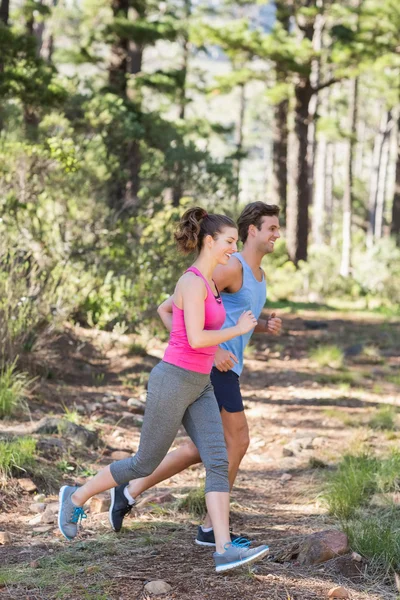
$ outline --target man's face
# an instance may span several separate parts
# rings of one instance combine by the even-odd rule
[[[256,241],[258,249],[262,251],[265,254],[271,253],[274,251],[274,247],[276,240],[280,238],[280,231],[279,220],[277,216],[263,216],[260,229],[254,228],[255,241]]]

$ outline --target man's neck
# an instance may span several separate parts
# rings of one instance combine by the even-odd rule
[[[249,246],[245,244],[241,253],[241,254],[246,262],[252,269],[253,271],[257,271],[261,267],[261,263],[264,255]]]

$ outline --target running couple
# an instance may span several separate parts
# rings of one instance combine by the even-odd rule
[[[244,347],[256,326],[277,334],[281,325],[278,319],[258,323],[252,311],[242,309],[252,305],[256,294],[252,288],[246,289],[246,282],[251,273],[255,283],[263,284],[264,292],[259,294],[260,305],[255,308],[260,313],[265,300],[265,277],[256,262],[266,253],[272,251],[275,240],[279,237],[278,208],[255,202],[242,213],[241,219],[258,205],[265,208],[256,225],[249,221],[244,237],[252,241],[247,247],[254,250],[246,255],[246,243],[242,255],[235,254],[240,265],[242,285],[224,283],[221,273],[222,288],[234,295],[244,295],[238,318],[233,324],[225,323],[226,314],[218,289],[213,280],[213,274],[217,265],[226,265],[236,251],[237,227],[231,219],[222,215],[210,215],[200,208],[189,209],[182,217],[176,235],[178,246],[184,253],[199,252],[196,261],[178,281],[172,298],[161,310],[162,317],[171,330],[170,340],[162,362],[157,365],[150,374],[145,414],[138,452],[133,456],[107,466],[81,487],[63,486],[60,491],[59,527],[64,537],[70,540],[77,535],[79,521],[86,516],[82,507],[90,497],[112,488],[111,520],[116,530],[121,526],[123,513],[135,493],[131,485],[125,490],[125,485],[132,480],[141,480],[142,485],[157,468],[159,481],[161,468],[164,477],[171,475],[168,463],[176,452],[166,456],[179,428],[183,424],[200,456],[181,466],[178,470],[201,459],[206,469],[205,498],[216,551],[213,555],[217,571],[224,571],[262,558],[269,551],[266,545],[251,548],[246,540],[231,539],[229,528],[229,492],[240,461],[228,472],[228,459],[221,417],[210,380],[210,374],[219,345],[238,337],[241,341],[238,346],[239,363],[232,351],[218,352],[216,365],[223,369],[241,367]],[[236,401],[241,394],[237,383]],[[124,507],[117,508],[123,498]],[[114,518],[119,515],[119,524]]]

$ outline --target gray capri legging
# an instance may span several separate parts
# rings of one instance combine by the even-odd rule
[[[196,446],[206,470],[206,481],[205,492],[229,492],[228,467],[228,459],[220,413],[209,375],[187,370],[162,361],[152,369],[149,380],[145,412],[138,452],[133,456],[110,464],[111,474],[118,485],[134,479],[146,477],[154,471],[166,455],[174,440],[182,423],[188,434]]]

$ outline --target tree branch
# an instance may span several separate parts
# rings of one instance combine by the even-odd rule
[[[312,88],[314,93],[321,91],[321,90],[331,86],[332,85],[342,80],[342,78],[340,78],[332,77],[326,81],[319,84],[320,85],[315,86]]]

